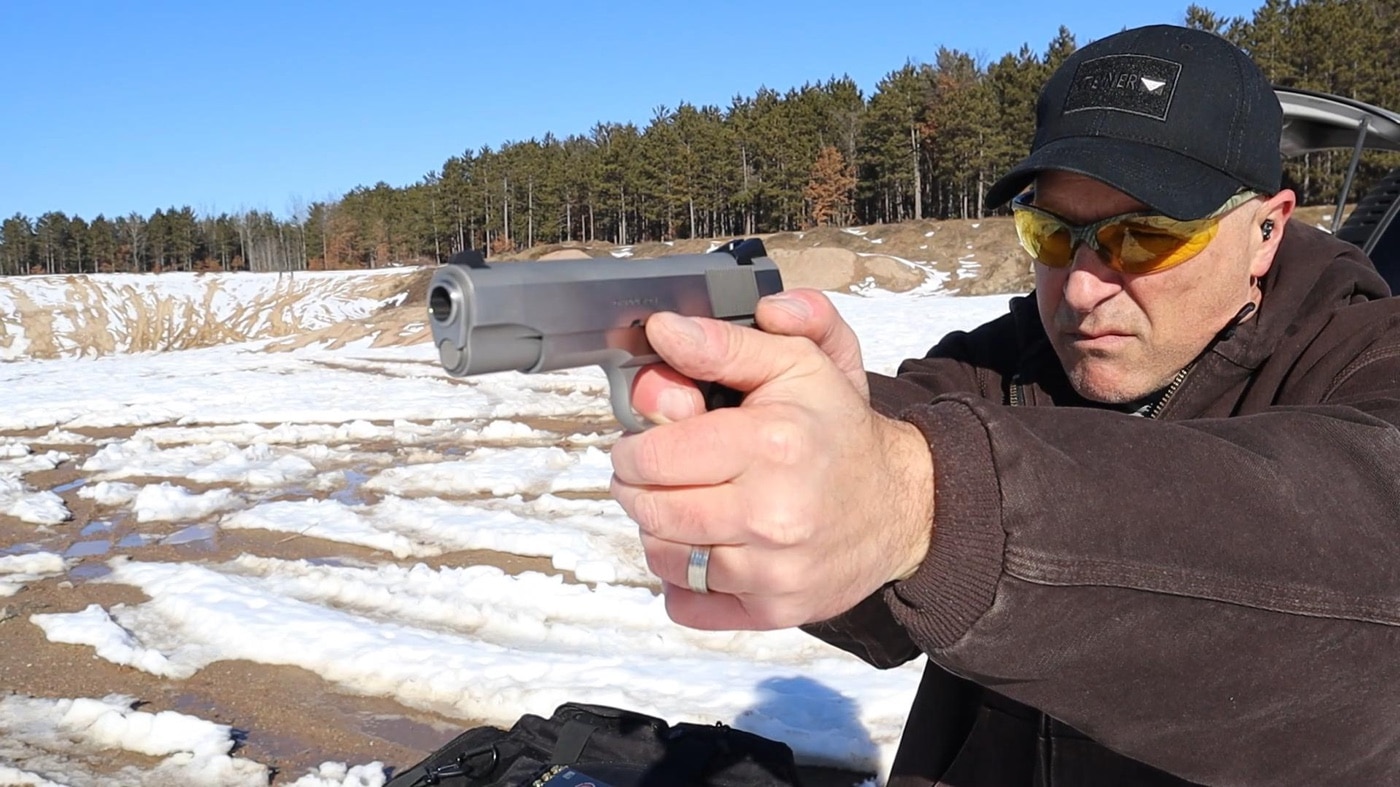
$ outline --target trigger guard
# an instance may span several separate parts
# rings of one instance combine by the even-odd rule
[[[609,395],[611,408],[615,417],[627,432],[634,433],[644,431],[654,424],[636,414],[632,406],[630,391],[640,367],[621,368],[607,365],[604,369],[609,385]]]

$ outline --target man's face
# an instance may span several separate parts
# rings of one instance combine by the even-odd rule
[[[1259,228],[1251,223],[1257,206],[1252,202],[1224,216],[1215,239],[1197,256],[1162,272],[1136,275],[1117,272],[1105,265],[1100,253],[1081,244],[1071,266],[1058,269],[1035,263],[1036,293],[1041,321],[1075,390],[1090,400],[1108,403],[1127,403],[1164,388],[1251,299],[1259,299],[1250,276],[1263,276],[1273,255],[1259,255]],[[1145,205],[1097,180],[1073,173],[1047,172],[1037,179],[1034,204],[1079,225],[1108,217],[1148,209]]]

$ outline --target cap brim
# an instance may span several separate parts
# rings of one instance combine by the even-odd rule
[[[1039,148],[994,184],[987,194],[986,205],[992,209],[1000,207],[1025,189],[1040,172],[1055,170],[1079,173],[1103,182],[1172,218],[1183,220],[1202,218],[1214,212],[1243,186],[1238,180],[1178,152],[1126,140],[1083,136],[1055,140]]]

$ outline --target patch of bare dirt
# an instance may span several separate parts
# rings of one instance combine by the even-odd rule
[[[554,251],[546,252],[537,258],[543,261],[556,260],[589,259],[590,255],[581,249],[573,248],[565,248]]]
[[[1310,206],[1297,208],[1294,213],[1294,218],[1312,225],[1330,229],[1332,224],[1332,217],[1335,212],[1335,204],[1325,206]],[[1343,210],[1343,222],[1355,207],[1354,203]]]

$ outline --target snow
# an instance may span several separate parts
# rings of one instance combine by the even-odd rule
[[[43,393],[11,398],[0,417],[0,431],[41,436],[0,440],[0,510],[36,529],[67,527],[68,509],[55,491],[34,487],[31,476],[74,459],[46,445],[91,445],[76,495],[96,506],[85,552],[106,563],[101,581],[134,587],[149,601],[28,616],[50,640],[88,647],[96,658],[178,681],[221,659],[304,667],[350,693],[388,696],[410,708],[507,725],[525,712],[544,714],[568,700],[623,706],[675,721],[724,722],[789,743],[801,760],[886,772],[923,664],[881,671],[798,631],[718,633],[688,630],[669,622],[630,521],[608,494],[612,430],[604,378],[596,368],[529,376],[509,372],[457,382],[440,371],[430,345],[264,352],[264,339],[189,350],[13,361],[0,366],[0,389]],[[111,696],[44,699],[13,695],[0,699],[0,784],[267,784],[266,766],[233,756],[230,728],[174,711],[143,712],[115,686]],[[933,287],[899,295],[868,287],[830,297],[862,338],[867,368],[888,374],[950,330],[970,327],[1004,311],[1009,297],[952,298]],[[223,562],[167,562],[142,555],[145,544],[199,541],[241,528],[368,549],[374,559],[308,561],[248,554]],[[61,556],[27,543],[0,544],[0,596],[12,596],[28,583],[63,574],[77,555]],[[309,324],[361,312],[344,275],[298,276]],[[160,288],[202,293],[199,275],[95,281],[112,292],[100,306],[119,313],[119,293],[166,298]],[[468,549],[547,559],[553,569],[512,574],[489,565],[431,566],[427,559]],[[328,763],[299,777],[296,785],[383,785],[382,762]],[[146,754],[158,762],[141,773],[100,767],[112,748]],[[246,290],[228,283],[218,288],[230,314],[272,285],[249,276]],[[45,281],[28,291],[19,279],[4,282],[10,297],[60,304],[62,296]],[[552,418],[591,419],[599,429],[560,433],[529,424]],[[109,521],[138,522],[139,535],[111,545]],[[94,438],[73,431],[106,429],[126,436]]]

